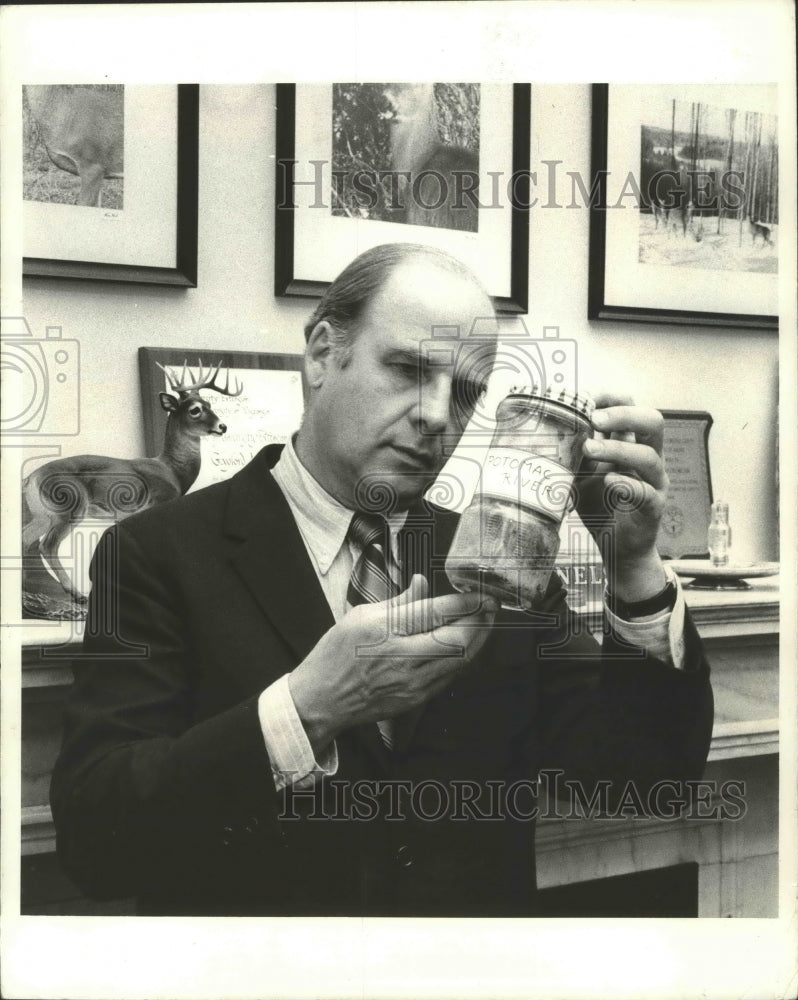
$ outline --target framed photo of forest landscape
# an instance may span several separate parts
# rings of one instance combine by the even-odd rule
[[[197,278],[198,85],[59,84],[22,86],[23,172],[23,276],[103,280],[195,287]]]
[[[779,209],[779,148],[776,86],[755,84],[647,85],[593,85],[591,234],[588,318],[772,329],[778,327]]]
[[[330,83],[277,85],[277,121],[275,295],[317,297],[350,260],[366,249],[387,242],[423,243],[443,249],[462,259],[481,278],[500,313],[528,312],[530,100],[530,85],[463,83]]]
[[[216,422],[200,439],[200,470],[188,491],[225,480],[242,468],[267,444],[284,443],[299,426],[303,410],[301,375],[303,356],[231,351],[199,351],[195,348],[143,348],[139,349],[139,369],[144,421],[145,450],[147,455],[158,455],[164,447],[168,414],[160,397],[163,392],[178,397],[174,386],[209,382],[198,390],[210,406]]]

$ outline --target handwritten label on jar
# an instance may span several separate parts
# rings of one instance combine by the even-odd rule
[[[481,494],[511,501],[544,514],[558,521],[562,519],[566,509],[574,476],[567,468],[551,460],[517,449],[499,447],[490,449],[486,455],[480,488]]]

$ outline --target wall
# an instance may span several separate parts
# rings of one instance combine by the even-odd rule
[[[130,456],[141,453],[143,443],[136,350],[140,345],[296,352],[303,346],[301,327],[313,304],[307,300],[276,300],[272,293],[274,249],[274,86],[202,86],[200,91],[199,262],[198,288],[189,290],[79,282],[26,281],[24,312],[36,336],[48,325],[59,325],[82,344],[82,387],[81,435],[64,446],[63,453],[96,452]],[[561,335],[579,340],[581,384],[630,386],[638,400],[662,408],[707,409],[716,420],[709,439],[714,495],[730,502],[736,560],[777,559],[775,461],[778,344],[775,333],[586,321],[589,210],[537,209],[531,216],[530,313],[526,320],[530,333],[539,334],[543,325],[560,327]],[[587,178],[590,164],[590,88],[586,85],[534,85],[533,90],[532,161],[561,159],[564,170],[578,170]]]

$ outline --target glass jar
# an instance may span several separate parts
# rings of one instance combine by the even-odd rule
[[[595,405],[589,397],[548,387],[544,392],[536,387],[515,387],[496,409],[496,430],[484,460],[481,476],[471,503],[462,515],[444,566],[453,587],[462,592],[477,591],[494,596],[504,607],[529,610],[540,604],[546,591],[558,551],[560,526],[572,495],[573,480],[583,458],[582,443],[593,434],[591,418]]]

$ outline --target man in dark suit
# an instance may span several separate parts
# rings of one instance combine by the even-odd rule
[[[608,553],[607,633],[601,649],[570,614],[555,576],[541,608],[530,614],[499,609],[494,599],[454,592],[442,569],[458,517],[421,499],[445,462],[445,445],[461,433],[487,374],[472,362],[497,324],[481,324],[479,347],[467,341],[475,319],[494,316],[485,293],[462,264],[436,250],[401,245],[376,248],[355,260],[331,286],[306,327],[305,417],[291,444],[266,448],[233,479],[130,518],[105,535],[94,559],[89,622],[51,792],[60,859],[81,889],[97,897],[136,895],[141,914],[503,915],[536,913],[533,785],[541,769],[556,769],[582,782],[587,795],[598,781],[633,782],[642,797],[659,781],[699,777],[708,751],[713,711],[708,671],[677,584],[662,566],[654,545],[667,485],[661,458],[662,417],[620,398],[602,397],[593,423],[601,432],[587,458],[591,474],[580,494],[580,512],[593,515],[605,482],[624,482],[639,501],[614,512],[614,545]],[[377,494],[391,499],[377,533],[360,530]],[[459,350],[434,353],[424,349],[433,328],[450,330]]]

